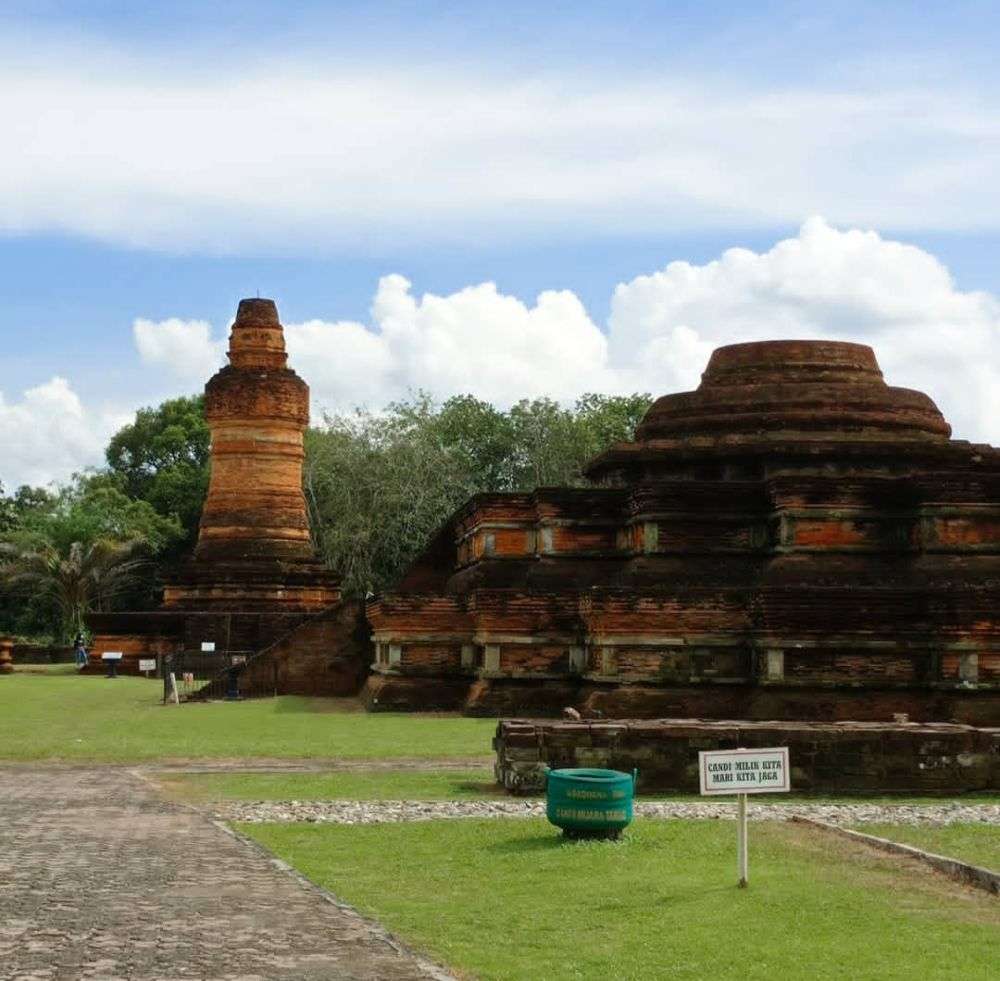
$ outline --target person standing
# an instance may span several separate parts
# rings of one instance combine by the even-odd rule
[[[74,641],[75,659],[78,670],[82,670],[89,665],[89,657],[85,645],[82,633],[78,633]]]

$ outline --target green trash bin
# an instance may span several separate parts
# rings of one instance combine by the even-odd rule
[[[615,770],[582,768],[549,770],[546,774],[547,816],[549,822],[561,829],[565,836],[572,838],[617,838],[633,819],[633,803],[637,774],[637,770],[630,774]]]

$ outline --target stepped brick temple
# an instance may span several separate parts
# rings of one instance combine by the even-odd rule
[[[345,684],[355,685],[351,668],[340,678],[332,662],[344,663],[354,646],[358,607],[341,602],[338,578],[319,562],[313,550],[302,483],[303,435],[309,419],[309,388],[288,365],[283,332],[273,300],[243,299],[230,333],[228,364],[211,378],[205,388],[205,412],[211,435],[211,475],[195,553],[165,584],[162,607],[151,612],[90,615],[88,623],[95,636],[93,651],[122,650],[125,670],[134,670],[139,657],[185,649],[198,651],[202,642],[214,642],[219,650],[255,653],[292,635],[296,654],[295,678],[283,678],[284,690],[334,693]]]
[[[393,591],[367,604],[377,658],[362,695],[371,709],[461,709],[474,714],[551,714],[573,705],[585,716],[767,720],[887,720],[904,713],[912,720],[997,725],[1000,720],[1000,449],[950,439],[950,427],[927,395],[887,385],[870,347],[818,340],[737,344],[714,351],[697,391],[662,396],[650,409],[631,442],[616,444],[590,463],[585,472],[593,486],[476,496],[451,518]]]

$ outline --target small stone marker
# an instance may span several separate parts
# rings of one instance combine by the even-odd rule
[[[699,752],[700,795],[736,794],[738,802],[737,843],[738,883],[741,888],[748,885],[747,794],[786,792],[790,790],[789,752],[787,747],[761,749],[745,749]]]

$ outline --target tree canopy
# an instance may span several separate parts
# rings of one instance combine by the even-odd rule
[[[121,489],[129,498],[146,502],[161,516],[178,520],[183,531],[182,542],[189,545],[195,540],[208,482],[210,442],[209,430],[204,418],[204,401],[202,395],[168,400],[158,407],[140,409],[133,423],[126,425],[113,436],[106,450],[106,458],[110,474],[117,478]]]
[[[359,594],[387,589],[451,513],[474,493],[529,490],[537,486],[582,484],[581,466],[612,442],[630,438],[652,400],[645,394],[617,397],[587,394],[569,408],[548,399],[522,400],[505,412],[466,394],[437,404],[424,393],[390,405],[382,414],[359,410],[349,414],[327,415],[321,428],[308,432],[304,481],[316,542],[327,563],[343,575],[345,590]]]
[[[107,539],[99,539],[87,545],[74,541],[64,554],[49,542],[43,542],[33,547],[21,548],[12,543],[0,543],[0,577],[14,597],[25,596],[50,616],[54,634],[65,641],[84,630],[84,617],[88,612],[112,609],[116,601],[136,585],[147,562],[146,549],[140,541],[118,542]]]
[[[316,545],[327,563],[343,575],[346,591],[359,595],[389,588],[452,512],[473,494],[582,483],[581,466],[613,442],[629,438],[652,400],[645,394],[614,397],[587,393],[570,407],[546,398],[520,401],[505,411],[470,395],[458,395],[439,404],[422,392],[377,412],[365,410],[328,415],[306,433],[304,483]],[[136,418],[113,436],[106,450],[107,467],[75,476],[63,486],[54,488],[21,487],[11,496],[0,487],[0,544],[6,560],[6,584],[0,580],[0,630],[19,634],[61,636],[75,629],[86,609],[154,604],[158,570],[194,544],[208,482],[209,440],[202,397],[186,397],[138,411]],[[34,589],[23,589],[31,575],[36,577]]]

